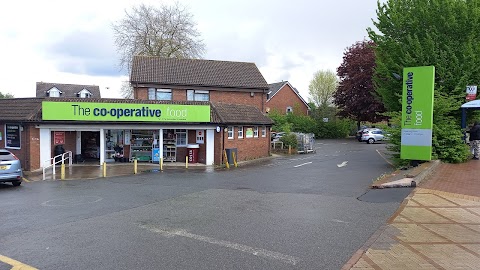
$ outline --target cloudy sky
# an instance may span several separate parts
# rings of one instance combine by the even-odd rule
[[[308,99],[308,84],[317,70],[328,69],[334,71],[341,64],[344,51],[354,43],[367,38],[366,27],[372,27],[378,0],[298,0],[294,1],[278,0],[179,0],[181,4],[187,7],[193,15],[206,46],[205,59],[251,62],[256,63],[268,83],[286,80],[296,87],[304,98]],[[119,68],[118,61],[119,57],[114,46],[111,25],[123,17],[125,11],[140,0],[91,0],[73,1],[69,0],[27,1],[18,0],[3,3],[0,12],[0,93],[12,93],[16,97],[35,97],[35,82],[46,82],[99,85],[103,97],[120,98],[120,84],[128,79]],[[146,4],[172,3],[167,0],[144,0]]]

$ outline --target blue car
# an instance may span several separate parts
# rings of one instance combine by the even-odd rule
[[[14,154],[9,151],[5,149],[0,149],[0,182],[11,182],[13,186],[20,186],[22,182],[23,176],[23,172],[20,161]]]

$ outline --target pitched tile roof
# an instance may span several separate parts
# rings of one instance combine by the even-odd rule
[[[268,85],[264,78],[254,63],[209,60],[193,59],[179,59],[144,56],[135,56],[133,60],[130,81],[136,83],[170,85],[199,86],[246,89],[255,89],[268,90]]]
[[[275,95],[287,82],[283,81],[281,82],[280,82],[269,84],[268,96],[269,98]]]
[[[41,109],[41,102],[44,98],[13,98],[11,99],[0,99],[0,121],[34,121],[38,119],[38,114]]]
[[[218,114],[221,119],[221,123],[228,124],[249,124],[268,125],[272,125],[273,121],[268,117],[266,116],[255,106],[236,104],[231,104],[215,102],[214,104],[212,101],[212,106]]]
[[[101,98],[100,89],[99,91],[99,86],[91,85],[86,85],[66,84],[52,83],[40,82],[36,82],[36,97],[47,97],[47,92],[54,87],[64,93],[60,96],[66,98],[70,97],[77,98],[77,93],[85,89],[89,91],[92,95],[92,98]]]
[[[301,96],[298,90],[294,87],[287,81],[284,81],[280,82],[269,84],[269,89],[267,97],[267,102],[272,99],[274,95],[278,93],[284,86],[288,84],[290,87],[299,98],[307,107],[310,111],[310,106]]]
[[[42,101],[75,102],[117,103],[142,104],[169,104],[192,105],[211,105],[210,116],[210,123],[217,124],[247,124],[270,125],[273,123],[270,118],[264,115],[257,107],[253,106],[235,104],[215,103],[204,101],[162,101],[146,100],[124,99],[76,98],[15,98],[11,99],[0,99],[0,122],[14,121],[19,122],[42,122],[42,116],[41,112],[42,106]]]

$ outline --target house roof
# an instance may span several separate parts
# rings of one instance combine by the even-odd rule
[[[231,104],[216,102],[211,105],[218,114],[220,118],[222,123],[229,124],[249,124],[270,125],[274,123],[270,118],[266,116],[255,106],[236,104]]]
[[[11,121],[20,122],[42,122],[42,101],[75,102],[115,103],[144,104],[168,104],[191,105],[211,105],[210,114],[210,123],[217,124],[237,124],[241,123],[263,125],[271,125],[272,121],[266,116],[255,106],[220,103],[214,103],[206,101],[164,101],[146,100],[124,99],[76,98],[14,98],[12,99],[0,99],[0,121],[5,122]],[[78,123],[79,121],[73,121]]]
[[[301,96],[298,90],[294,87],[287,81],[283,81],[281,82],[280,82],[269,84],[268,98],[266,102],[267,102],[273,98],[285,85],[289,85],[290,87],[299,98],[307,107],[310,111],[310,107],[308,104]]]
[[[229,88],[246,89],[255,89],[268,90],[268,85],[255,63],[208,60],[194,59],[182,59],[166,58],[147,56],[135,56],[133,60],[130,79],[131,83],[156,84],[167,85],[190,86],[199,86]]]
[[[85,89],[89,91],[92,95],[92,98],[101,98],[99,86],[91,85],[64,84],[55,83],[37,82],[36,85],[36,97],[47,97],[46,92],[55,87],[63,93],[61,96],[66,98],[70,97],[77,98],[77,93]]]

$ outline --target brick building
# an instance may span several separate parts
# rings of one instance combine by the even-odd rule
[[[269,89],[267,93],[266,108],[267,111],[276,111],[281,114],[293,113],[295,109],[298,109],[294,112],[305,115],[309,115],[310,109],[308,104],[300,95],[297,89],[292,86],[288,81],[276,82],[278,83],[269,84]]]
[[[208,165],[224,163],[224,150],[236,151],[238,161],[260,158],[270,155],[270,128],[273,122],[264,115],[268,86],[255,64],[223,61],[167,59],[152,57],[135,57],[132,68],[131,83],[134,88],[134,99],[103,99],[90,96],[81,96],[69,98],[53,96],[38,98],[0,99],[0,130],[4,134],[0,138],[0,147],[9,149],[21,159],[25,170],[35,170],[47,165],[58,150],[71,151],[77,159],[88,159],[99,163],[121,161],[128,161],[134,158],[141,161],[158,162],[161,156],[166,161],[184,161],[192,152],[196,152],[195,159],[189,161],[203,163]],[[44,87],[42,91],[36,91],[41,96],[52,88],[66,93],[56,84]]]

